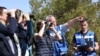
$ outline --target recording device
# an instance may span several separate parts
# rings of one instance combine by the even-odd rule
[[[88,45],[79,46],[78,48],[81,52],[88,51],[86,50],[90,47],[92,47],[92,42],[89,38],[89,42],[88,39],[85,39],[85,40],[87,44]]]
[[[50,22],[48,22],[46,20],[45,24],[47,28],[49,26],[50,27],[54,24]],[[38,21],[38,25],[42,25],[42,24],[41,20],[39,23]]]
[[[48,21],[44,22],[45,26],[45,30],[49,29],[53,24],[50,22],[46,22]],[[39,28],[43,27],[43,24],[41,20],[37,22],[37,29],[41,29]]]
[[[50,27],[54,24],[53,23],[45,21],[47,22],[45,22],[46,26],[48,26]]]
[[[87,51],[87,49],[91,46],[85,45],[84,46],[80,46],[78,47],[79,51],[83,52],[86,51]]]
[[[15,12],[15,18],[18,20],[21,15],[22,11],[19,9],[18,8]],[[30,19],[33,18],[34,20],[34,15],[33,14],[29,14]],[[12,17],[11,16],[10,12],[7,13],[8,17]],[[24,16],[24,15],[23,14],[23,16]]]
[[[29,14],[30,20],[32,17],[35,21],[37,19],[34,19],[34,14]]]

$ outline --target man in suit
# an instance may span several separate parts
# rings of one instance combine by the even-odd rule
[[[17,27],[17,22],[15,18],[15,10],[11,10],[10,13],[10,17],[8,22],[7,13],[8,13],[8,12],[6,8],[1,6],[0,7],[0,56],[17,56],[17,48],[15,42],[13,38],[13,35]],[[7,24],[8,23],[8,26]]]

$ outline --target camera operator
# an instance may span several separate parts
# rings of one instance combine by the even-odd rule
[[[57,37],[56,38],[50,37],[47,30],[46,29],[47,26],[44,20],[40,20],[37,24],[37,29],[36,27],[37,33],[34,34],[35,43],[36,49],[36,56],[53,56],[53,51],[52,42],[56,40],[60,40],[58,41],[62,40],[61,36],[58,34],[53,25],[48,27],[48,29],[53,31],[56,35]]]
[[[9,11],[11,15],[10,19],[9,17],[9,22],[7,16],[8,10],[4,7],[0,7],[0,56],[17,56],[17,50],[16,46],[13,35],[14,35],[15,29],[16,31],[17,25],[16,27],[17,22],[15,18],[15,10],[11,10]],[[9,24],[8,25],[8,23],[9,23]]]
[[[96,56],[96,51],[97,49],[98,51],[99,47],[98,43],[97,38],[94,32],[89,30],[88,28],[88,24],[87,19],[82,19],[84,20],[80,21],[81,31],[80,32],[76,32],[74,35],[73,39],[74,47],[73,46],[74,52],[75,50],[74,56]]]

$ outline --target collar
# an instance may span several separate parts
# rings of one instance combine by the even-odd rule
[[[85,33],[82,32],[82,29],[80,32],[84,37],[88,32],[89,30]]]

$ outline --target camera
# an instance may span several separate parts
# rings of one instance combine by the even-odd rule
[[[45,24],[50,27],[54,24],[50,22],[48,22],[46,21]]]
[[[15,18],[18,20],[22,13],[23,12],[19,9],[18,8],[15,12]],[[34,14],[29,14],[30,20],[31,18],[34,19]],[[12,17],[11,16],[10,12],[7,13],[8,17]],[[24,18],[24,15],[23,16]]]
[[[29,14],[30,19],[34,19],[32,20],[36,21],[36,17],[35,19],[34,14]]]
[[[34,18],[34,15],[33,14],[29,14],[30,19],[31,18]]]

